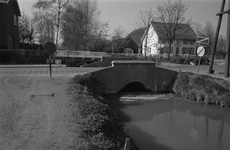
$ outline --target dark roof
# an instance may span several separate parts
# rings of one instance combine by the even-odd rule
[[[136,30],[135,30],[130,33],[126,38],[126,39],[130,38],[139,46],[143,45],[142,44],[141,40],[144,33],[146,29],[147,28],[141,28]]]
[[[18,0],[12,0],[17,14],[15,15],[21,16],[20,8],[19,7]],[[0,0],[0,3],[3,3],[8,4],[10,0]]]
[[[194,31],[190,26],[191,25],[185,24],[178,24],[178,29],[176,30],[176,34],[175,39],[180,39],[187,40],[185,39],[192,40],[196,40],[197,36],[197,35]],[[169,27],[170,24],[168,24],[157,22],[152,22],[152,25],[156,32],[159,38],[167,38],[166,34],[167,30],[165,29],[169,29],[170,25]]]

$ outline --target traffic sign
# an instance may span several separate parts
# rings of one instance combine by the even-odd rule
[[[56,51],[56,45],[52,42],[47,42],[44,46],[45,51],[46,49],[46,53],[50,54],[48,55],[53,55]]]
[[[52,42],[48,42],[44,45],[44,49],[47,51],[45,52],[49,54],[49,66],[50,70],[49,68],[50,72],[50,80],[52,77],[52,71],[51,67],[52,69],[51,64],[51,55],[53,55],[56,51],[56,45]]]
[[[200,57],[199,60],[198,66],[197,69],[197,74],[198,74],[200,66],[201,61],[201,57],[205,54],[205,50],[203,46],[199,46],[201,47],[198,47],[197,51],[197,55]]]
[[[200,58],[201,57],[205,54],[205,50],[203,46],[199,46],[201,47],[198,47],[197,52],[197,54]]]

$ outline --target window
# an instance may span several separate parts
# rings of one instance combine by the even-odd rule
[[[18,19],[16,15],[14,13],[14,25],[17,26],[18,26]]]
[[[195,43],[195,41],[190,41],[189,43],[190,45],[194,45]]]
[[[185,47],[183,47],[182,50],[182,54],[189,54],[194,55],[194,48],[190,47],[191,48]]]
[[[163,50],[164,48],[164,53],[168,53],[169,51],[169,47],[164,47]],[[173,53],[173,47],[171,47],[170,53]]]
[[[160,48],[159,50],[160,52],[158,53],[163,54],[164,54],[164,48]]]
[[[178,44],[180,44],[180,41],[178,40],[175,42]]]
[[[187,54],[187,49],[188,48],[184,47],[182,49],[182,54]]]
[[[179,47],[176,47],[176,54],[179,54]]]
[[[189,41],[185,40],[184,39],[183,44],[187,45],[185,44],[188,44],[188,42]]]
[[[194,55],[194,48],[189,48],[189,54],[190,54]]]

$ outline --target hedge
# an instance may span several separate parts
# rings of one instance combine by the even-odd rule
[[[0,63],[3,64],[37,64],[46,63],[46,58],[47,60],[48,56],[45,52],[44,50],[27,50],[7,49],[3,49],[5,50],[0,50]]]

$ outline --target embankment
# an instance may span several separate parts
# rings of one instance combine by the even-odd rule
[[[119,120],[117,115],[110,107],[107,101],[106,101],[100,96],[101,92],[100,87],[100,83],[98,79],[90,74],[83,75],[77,75],[69,82],[69,86],[67,90],[70,95],[72,95],[72,112],[73,116],[77,116],[81,118],[81,120],[78,120],[81,129],[77,131],[81,136],[87,143],[87,145],[82,145],[82,149],[94,150],[96,149],[111,150],[115,150],[123,148],[125,143],[125,139],[129,137],[127,133],[125,132],[123,123]],[[137,150],[136,146],[132,142],[131,146],[132,150]]]
[[[208,104],[219,105],[222,107],[226,107],[230,108],[230,82],[222,79],[216,78],[206,75],[196,75],[192,73],[179,73],[176,80],[174,85],[173,90],[176,94],[186,100],[195,102],[204,103]]]

